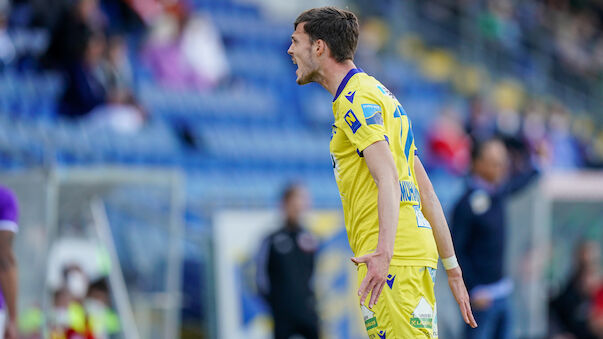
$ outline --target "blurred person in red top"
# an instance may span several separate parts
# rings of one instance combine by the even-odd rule
[[[592,330],[597,337],[603,338],[603,286],[599,288],[599,289],[595,295],[591,312],[590,317],[590,323]]]
[[[442,166],[452,173],[462,174],[467,170],[470,160],[470,139],[463,129],[462,124],[458,116],[458,112],[449,106],[443,109],[436,121],[432,124],[428,134],[428,143],[430,151],[430,161],[433,165]]]

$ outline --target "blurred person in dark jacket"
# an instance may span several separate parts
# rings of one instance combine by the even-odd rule
[[[303,228],[301,218],[309,206],[309,197],[307,192],[301,185],[293,184],[286,188],[282,197],[282,209],[284,216],[283,226],[279,229],[265,238],[261,246],[258,257],[257,276],[257,285],[260,292],[271,308],[275,324],[274,331],[275,339],[287,339],[296,334],[308,339],[315,339],[319,337],[318,321],[315,297],[311,282],[315,264],[315,255],[317,247],[317,239]]]
[[[599,309],[597,299],[600,292],[596,292],[601,287],[600,250],[599,244],[593,241],[583,241],[578,244],[575,254],[575,269],[567,283],[560,293],[551,300],[550,305],[551,333],[556,338],[570,338],[589,339],[602,338],[603,331],[597,335],[593,332],[599,329],[600,318],[603,319],[603,307]]]
[[[500,139],[493,138],[475,144],[472,154],[472,165],[471,174],[464,192],[454,208],[452,220],[452,235],[456,245],[458,260],[463,269],[464,277],[470,297],[476,321],[481,325],[475,329],[466,326],[466,338],[500,339],[511,338],[510,296],[513,288],[512,281],[504,274],[505,225],[505,205],[510,196],[524,187],[538,175],[534,168],[513,175],[507,180],[509,156],[504,143]]]
[[[97,0],[76,0],[64,6],[59,0],[52,7],[60,7],[58,17],[51,30],[51,36],[48,48],[43,59],[43,64],[49,68],[65,69],[71,65],[78,62],[86,49],[90,35],[94,32],[102,31],[105,26],[105,19],[101,11]],[[44,5],[39,5],[40,8],[49,7],[47,3]]]
[[[90,112],[94,108],[106,102],[107,92],[103,80],[101,65],[102,58],[106,47],[106,43],[104,35],[97,33],[90,33],[86,40],[84,49],[79,59],[65,68],[66,87],[60,102],[60,112],[62,115],[74,118],[83,116]]]

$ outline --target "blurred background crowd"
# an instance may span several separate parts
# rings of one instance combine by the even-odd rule
[[[328,152],[332,116],[329,93],[314,85],[298,87],[287,50],[294,19],[301,10],[327,4],[350,8],[360,17],[361,29],[356,64],[382,82],[396,95],[411,118],[419,152],[447,213],[463,191],[464,177],[470,170],[472,145],[495,136],[502,139],[510,154],[510,176],[534,167],[543,173],[599,171],[603,164],[603,0],[493,0],[375,1],[177,0],[0,0],[0,169],[4,175],[25,175],[41,169],[43,178],[40,186],[53,187],[48,182],[65,182],[66,201],[42,216],[21,218],[43,229],[53,222],[55,229],[28,235],[28,225],[21,225],[19,254],[32,242],[45,244],[39,255],[46,260],[46,251],[62,239],[88,235],[89,218],[77,216],[78,197],[108,194],[107,216],[117,259],[124,283],[136,304],[143,303],[140,291],[167,291],[162,282],[168,271],[182,277],[173,281],[183,297],[176,314],[184,337],[212,337],[216,335],[215,286],[213,257],[221,255],[213,248],[214,213],[222,209],[277,208],[282,187],[292,180],[301,180],[310,191],[315,209],[341,209]],[[552,281],[546,292],[552,312],[535,335],[518,329],[520,337],[590,338],[603,336],[603,307],[600,283],[601,201],[580,213],[562,209],[555,225],[572,236],[561,252],[545,258]],[[96,337],[109,337],[120,332],[122,317],[114,312],[107,271],[91,273],[74,258],[38,267],[55,267],[56,284],[43,284],[43,298],[21,303],[20,329],[25,338],[39,338],[45,319],[38,311],[51,303],[55,314],[47,316],[61,324],[53,338],[63,338],[69,328],[85,333],[93,328],[77,314],[102,313],[103,330],[96,330]],[[53,171],[93,168],[98,166],[155,170],[174,169],[185,181],[177,195],[159,194],[152,190],[119,188],[111,176],[92,176],[105,184],[93,194],[77,187],[79,176],[54,177]],[[150,223],[175,223],[133,214],[124,201],[138,201],[151,210],[168,212],[164,198],[182,200],[182,230],[176,233],[171,226],[146,231]],[[28,186],[33,180],[14,186],[25,215],[38,197]],[[173,239],[182,256],[175,264],[182,269],[170,271],[166,238]],[[558,256],[570,257],[576,247],[576,261],[556,271],[553,261]],[[160,292],[149,303],[171,305]],[[142,318],[151,325],[157,314],[150,312]],[[577,217],[582,227],[571,228]],[[43,201],[53,201],[50,192]]]

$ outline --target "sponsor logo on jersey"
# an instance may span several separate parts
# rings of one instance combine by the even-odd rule
[[[394,95],[385,87],[382,85],[377,85],[377,88],[385,95],[387,95],[393,99],[396,99]]]
[[[420,301],[412,313],[409,321],[411,326],[418,329],[432,329],[434,312],[431,306],[424,297],[421,297]]]
[[[371,329],[375,328],[378,326],[376,317],[374,312],[372,311],[364,305],[361,305],[361,310],[367,331]]]
[[[431,229],[431,226],[429,222],[424,216],[419,205],[414,205],[413,208],[414,208],[417,222],[417,226],[421,228],[426,228]]]
[[[346,94],[345,97],[351,102],[349,103],[353,103],[354,97],[356,91],[352,92],[348,92],[347,96]]]
[[[383,120],[381,107],[379,105],[373,104],[363,104],[361,105],[363,112],[364,116],[366,120],[367,125],[371,125],[375,124],[379,125],[383,125]]]
[[[387,277],[387,283],[391,290],[393,288],[393,284],[396,277],[394,274],[393,277],[390,273]]]
[[[379,331],[378,335],[380,339],[386,339],[386,331]]]
[[[469,200],[470,206],[472,210],[475,215],[480,215],[486,212],[490,209],[491,205],[491,201],[490,197],[486,191],[480,189],[475,191],[470,195]]]
[[[401,201],[406,202],[415,202],[420,204],[420,195],[414,183],[409,181],[400,181],[401,193]]]
[[[304,231],[299,234],[296,239],[297,243],[297,244],[301,250],[308,253],[312,253],[316,251],[317,247],[317,240],[309,233]]]
[[[355,134],[357,130],[361,127],[361,123],[360,122],[357,118],[352,110],[351,109],[345,114],[344,119],[345,121],[348,125],[354,134]]]
[[[282,233],[279,233],[274,236],[273,240],[273,245],[276,251],[277,252],[281,254],[286,254],[292,251],[294,246],[292,239],[287,235]]]

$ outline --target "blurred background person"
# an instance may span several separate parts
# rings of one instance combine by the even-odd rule
[[[75,264],[68,264],[63,268],[62,275],[62,285],[54,292],[53,301],[53,310],[51,338],[72,339],[96,339],[91,324],[89,316],[85,307],[84,303],[89,287],[89,280],[87,275],[79,265]]]
[[[0,3],[0,71],[4,69],[5,65],[9,64],[15,59],[16,53],[13,43],[8,33],[7,29],[8,19],[8,15],[10,4],[7,0],[2,0]]]
[[[219,34],[209,18],[205,16],[191,13],[191,4],[187,1],[175,1],[167,6],[163,15],[156,20],[152,28],[148,39],[142,53],[143,60],[148,64],[158,82],[169,88],[207,90],[214,88],[229,74],[223,43]]]
[[[568,280],[565,286],[558,295],[554,296],[550,303],[550,319],[551,334],[557,338],[576,338],[582,339],[601,338],[601,311],[599,291],[602,287],[601,273],[600,246],[597,242],[585,240],[580,242],[576,247],[574,258],[574,271]]]
[[[105,36],[101,33],[90,32],[83,40],[83,49],[75,61],[71,62],[64,68],[67,84],[61,99],[60,112],[64,116],[72,118],[77,118],[87,114],[96,107],[105,104],[107,100],[107,89],[103,84],[101,64],[106,45]]]
[[[140,131],[145,125],[149,118],[146,111],[138,101],[133,92],[134,79],[133,78],[132,67],[127,55],[127,46],[124,36],[117,34],[112,34],[106,40],[103,56],[100,59],[94,74],[104,90],[104,102],[98,104],[88,113],[93,125],[106,125],[118,132],[133,134]]]
[[[49,317],[50,335],[51,339],[60,338],[64,338],[66,329],[69,328],[70,324],[69,307],[72,301],[72,298],[68,290],[63,286],[52,292],[52,306]]]
[[[454,207],[451,226],[459,261],[462,266],[475,317],[480,327],[473,329],[467,326],[465,334],[466,338],[488,339],[493,338],[507,339],[512,338],[511,313],[510,297],[513,289],[512,282],[504,271],[505,227],[505,206],[510,196],[526,186],[538,174],[534,168],[524,173],[513,175],[507,180],[509,162],[507,149],[500,139],[492,138],[475,144],[473,149],[471,173],[464,192]]]
[[[112,309],[111,297],[109,288],[107,278],[103,277],[98,279],[90,284],[84,303],[85,310],[88,315],[90,325],[96,339],[108,339],[111,335],[119,332],[120,328],[120,323],[118,317]]]
[[[457,175],[465,173],[469,165],[470,159],[470,139],[463,130],[460,120],[458,112],[451,107],[445,107],[439,114],[437,119],[431,123],[427,136],[430,158],[425,160],[432,166],[445,169],[450,173]]]
[[[592,306],[590,310],[589,319],[589,326],[591,330],[597,338],[603,338],[603,285],[600,284],[599,288],[595,293]]]
[[[39,339],[56,316],[51,303],[56,292],[58,319],[75,299],[61,282],[64,261],[54,261],[49,254],[54,245],[70,237],[96,237],[89,215],[89,193],[103,200],[118,257],[111,260],[111,273],[122,277],[135,322],[119,314],[120,331],[138,330],[141,338],[216,338],[226,329],[241,330],[228,338],[268,337],[264,313],[254,318],[238,317],[245,303],[228,304],[220,295],[237,296],[241,291],[225,288],[228,282],[240,282],[230,267],[215,263],[215,258],[224,258],[223,248],[214,245],[216,229],[224,229],[215,217],[225,209],[243,213],[280,207],[280,191],[291,178],[303,178],[317,212],[335,213],[342,207],[325,146],[333,119],[324,103],[330,99],[319,87],[298,88],[291,80],[293,64],[283,50],[290,43],[291,19],[306,8],[324,5],[318,1],[233,0],[0,0],[0,184],[11,188],[20,199],[19,233],[12,245],[20,267],[19,314],[19,338]],[[385,1],[335,0],[328,3],[358,12],[362,32],[360,53],[355,56],[366,73],[379,79],[402,101],[412,121],[416,146],[424,151],[426,168],[447,214],[466,189],[462,176],[471,165],[471,140],[481,142],[501,133],[509,150],[509,171],[521,174],[533,160],[543,172],[542,190],[508,198],[512,215],[505,220],[513,229],[503,241],[516,251],[506,253],[514,283],[512,311],[514,332],[526,339],[548,338],[556,334],[576,337],[557,323],[558,332],[547,332],[550,302],[560,296],[576,271],[574,240],[587,238],[601,245],[603,140],[603,1],[513,1],[389,0]],[[327,338],[365,338],[354,333],[355,307],[343,307],[343,290],[347,288],[344,268],[331,259],[349,249],[345,235],[320,224],[321,255],[315,270],[321,333]],[[112,179],[128,180],[125,172],[94,174],[95,169],[115,167],[130,171],[174,170],[182,179],[182,211],[175,217],[163,218],[174,194],[155,194]],[[603,337],[603,292],[596,288],[581,298],[592,306],[579,314],[595,336]],[[84,267],[92,282],[83,303],[97,336],[94,317],[105,309],[103,287],[95,288],[96,273]],[[440,338],[455,339],[462,328],[442,298],[438,305]],[[253,262],[255,240],[231,263]],[[92,190],[82,186],[72,171],[99,182]],[[118,290],[109,284],[110,301],[121,305]],[[253,281],[255,272],[250,268],[245,279]],[[182,224],[182,232],[173,231],[171,224]],[[541,250],[550,248],[551,264]],[[229,271],[228,278],[215,273],[222,269]],[[169,256],[181,250],[182,260]],[[224,239],[244,236],[235,232]]]
[[[17,331],[17,307],[18,285],[18,271],[17,262],[13,250],[13,239],[18,230],[18,223],[19,211],[17,198],[12,191],[0,185],[0,289],[0,335],[6,339],[16,339],[18,334]]]
[[[298,334],[307,339],[319,339],[319,323],[316,311],[316,301],[312,284],[317,246],[317,239],[303,227],[303,215],[309,208],[310,198],[306,189],[299,184],[291,184],[285,188],[281,201],[283,224],[279,229],[265,238],[261,245],[257,261],[257,282],[258,290],[270,306],[274,321],[274,339],[288,339]]]
[[[56,11],[57,20],[53,20],[50,27],[51,35],[47,50],[42,60],[45,67],[53,69],[67,69],[73,65],[81,62],[82,56],[85,52],[91,35],[102,33],[106,25],[106,19],[100,9],[98,0],[77,0],[73,1],[55,1],[56,8],[49,12]],[[42,12],[44,6],[40,5]]]

